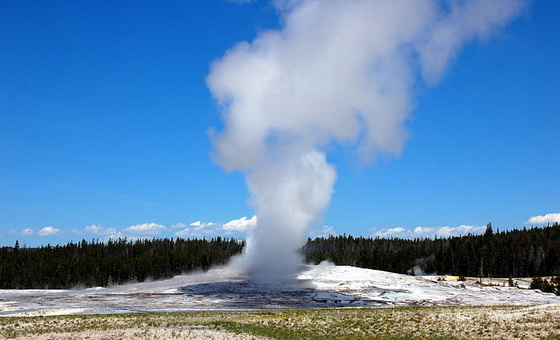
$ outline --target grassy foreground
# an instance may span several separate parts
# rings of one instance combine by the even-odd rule
[[[161,314],[134,314],[0,318],[0,338],[30,338],[42,336],[52,338],[65,334],[70,338],[93,338],[89,336],[83,336],[84,332],[105,334],[102,338],[120,338],[111,332],[121,330],[137,330],[132,335],[137,338],[159,338],[146,335],[150,329],[165,330],[168,338],[183,338],[186,330],[199,328],[223,330],[239,334],[247,334],[278,339],[404,339],[414,338],[437,339],[478,339],[482,338],[503,339],[513,338],[526,339],[560,339],[560,305],[552,305],[526,308],[520,307],[424,307],[402,308],[352,309],[318,309],[230,312],[204,312]],[[154,330],[151,334],[162,333]]]

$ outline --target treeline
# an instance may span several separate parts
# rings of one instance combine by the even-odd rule
[[[326,238],[309,239],[301,251],[308,263],[318,263],[326,259],[340,265],[349,265],[406,274],[434,273],[476,277],[531,277],[560,275],[560,225],[556,223],[547,227],[499,232],[494,232],[490,223],[483,235],[468,235],[459,237],[424,239],[375,238],[355,237],[345,235]],[[70,243],[62,245],[34,248],[20,247],[17,241],[14,247],[0,247],[0,289],[17,288],[70,288],[78,286],[91,287],[171,277],[178,274],[195,270],[206,270],[214,265],[225,264],[232,256],[241,252],[246,242],[218,237],[210,240],[200,239],[159,239],[131,241],[126,239]]]
[[[14,247],[0,247],[0,289],[59,288],[71,288],[77,286],[93,287],[152,279],[160,279],[195,270],[205,270],[214,265],[225,264],[230,257],[241,252],[245,243],[234,239],[225,239],[218,237],[210,240],[200,239],[187,240],[179,238],[175,239],[159,239],[131,241],[126,239],[112,240],[105,242],[94,241],[88,242],[84,240],[78,243],[71,242],[65,245],[52,246],[48,245],[37,248],[20,248],[18,241]]]
[[[406,274],[425,273],[449,274],[476,277],[526,277],[560,275],[560,225],[556,223],[547,227],[499,232],[494,232],[490,223],[483,235],[470,235],[458,237],[427,239],[371,238],[345,236],[333,236],[326,238],[309,239],[302,252],[309,263],[318,263],[326,259],[340,265],[349,265]]]

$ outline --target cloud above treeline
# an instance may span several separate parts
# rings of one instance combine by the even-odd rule
[[[31,236],[36,235],[42,237],[59,235],[62,233],[60,229],[55,228],[51,226],[48,226],[43,228],[36,232],[36,231],[30,228],[26,228],[20,231],[12,231],[12,233],[17,235],[24,236]]]
[[[225,223],[222,228],[225,230],[232,231],[245,231],[253,229],[256,226],[257,222],[257,218],[258,217],[254,216],[253,217],[249,219],[246,217],[242,217],[242,218]]]
[[[167,230],[167,227],[163,225],[155,223],[144,223],[142,224],[133,225],[123,230],[124,234],[141,235],[158,235],[162,233]]]
[[[173,236],[187,238],[197,238],[223,236],[239,237],[243,237],[245,233],[253,229],[256,225],[257,220],[256,216],[249,218],[245,216],[238,219],[231,220],[225,223],[196,221],[187,224],[183,222],[179,222],[168,226],[162,224],[151,222],[132,225],[121,230],[114,228],[108,228],[98,225],[91,225],[78,230],[74,230],[74,233],[79,234],[102,236],[106,239],[116,239],[121,238],[136,239],[140,239],[156,237],[164,237]]]
[[[336,236],[338,235],[334,227],[326,225],[319,228],[314,229],[313,228],[309,234],[309,237],[313,239],[315,238],[324,237],[322,238],[327,238],[331,236]]]
[[[56,235],[60,234],[61,230],[56,228],[49,226],[41,229],[38,233],[39,236],[49,236]]]
[[[533,216],[526,222],[524,223],[527,225],[545,225],[549,224],[560,223],[560,213],[548,213],[550,214]]]
[[[239,238],[244,238],[249,231],[255,228],[257,221],[257,216],[248,217],[244,216],[240,218],[231,220],[225,223],[196,221],[187,224],[183,222],[179,222],[168,226],[153,222],[149,222],[131,225],[121,229],[94,224],[79,228],[64,231],[58,228],[50,226],[39,229],[25,228],[18,231],[12,229],[12,234],[24,237],[40,237],[68,235],[74,235],[80,238],[88,238],[92,237],[105,240],[114,239],[125,238],[133,240],[157,237],[174,237],[197,238],[223,236]]]
[[[190,223],[188,226],[184,225],[180,227],[178,231],[175,232],[175,235],[181,237],[202,237],[206,236],[210,237],[222,235],[231,236],[237,233],[245,233],[255,228],[257,223],[257,217],[255,216],[249,218],[245,216],[225,223],[207,222],[197,221]]]
[[[418,226],[413,229],[408,229],[401,227],[387,228],[375,231],[373,235],[378,237],[419,238],[423,238],[427,237],[431,238],[436,237],[448,237],[466,235],[471,234],[475,235],[485,233],[487,225],[460,225],[455,227],[444,226],[438,227],[426,227]],[[538,215],[530,217],[523,225],[544,226],[556,223],[560,223],[560,213],[550,213],[543,215]]]
[[[131,225],[120,230],[113,227],[107,227],[97,224],[93,224],[82,228],[74,229],[68,232],[49,226],[36,231],[30,228],[26,228],[20,231],[13,231],[14,234],[27,237],[32,236],[58,236],[64,234],[68,234],[77,235],[81,238],[86,238],[92,237],[104,240],[124,238],[132,240],[160,237],[207,238],[220,236],[225,237],[244,238],[257,226],[257,216],[248,217],[244,216],[224,223],[198,220],[190,223],[179,222],[168,226],[153,222],[144,223]],[[323,226],[311,230],[309,236],[313,238],[318,237],[328,237],[332,235],[338,235],[333,226]]]
[[[448,237],[454,236],[458,236],[470,234],[480,234],[484,233],[487,227],[486,225],[461,225],[454,227],[445,226],[437,227],[426,227],[418,226],[413,229],[406,229],[402,227],[398,227],[385,229],[375,232],[374,236],[379,237],[418,238]]]
[[[93,236],[106,240],[111,239],[126,238],[134,240],[157,237],[208,238],[220,236],[240,238],[245,238],[251,230],[257,226],[257,216],[248,217],[244,216],[224,223],[198,220],[190,223],[179,222],[168,226],[152,222],[131,225],[121,230],[113,227],[106,227],[94,224],[67,232],[53,226],[49,226],[39,229],[25,228],[19,231],[12,230],[12,234],[24,237],[52,237],[70,233],[85,238]],[[392,237],[405,238],[424,238],[460,236],[470,234],[476,235],[484,233],[487,225],[460,225],[458,226],[448,226],[430,227],[418,226],[414,228],[395,227],[373,230],[371,236],[386,238]],[[529,218],[523,225],[544,226],[549,224],[560,223],[560,213],[550,213],[542,215],[536,215]],[[334,236],[338,235],[334,227],[326,225],[311,230],[308,236],[312,238]]]
[[[29,236],[34,234],[34,233],[33,229],[29,228],[27,228],[23,229],[20,233],[20,235],[25,236]]]

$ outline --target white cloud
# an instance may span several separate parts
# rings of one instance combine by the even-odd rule
[[[400,227],[384,229],[375,233],[376,236],[383,237],[395,236],[403,238],[414,237],[422,238],[426,237],[431,238],[436,237],[448,237],[465,235],[470,234],[483,234],[486,230],[486,226],[460,225],[456,227],[443,226],[439,227],[426,227],[418,226],[411,230]]]
[[[210,222],[204,223],[200,221],[197,221],[190,224],[191,227],[194,227],[194,229],[199,231],[205,229],[213,228],[214,227],[219,226],[219,224],[218,223]]]
[[[318,238],[320,237],[327,238],[332,235],[332,236],[336,236],[337,234],[334,227],[330,226],[323,226],[323,227],[316,229],[312,230],[309,235],[309,237],[314,238]]]
[[[175,232],[175,235],[179,237],[186,237],[193,236],[189,228],[186,228]]]
[[[543,225],[556,223],[560,223],[560,213],[548,213],[550,214],[533,216],[526,222],[524,223],[527,225]]]
[[[155,223],[143,223],[145,224],[140,224],[131,226],[123,230],[126,234],[127,233],[142,235],[156,235],[161,233],[167,229],[164,225],[159,224]]]
[[[433,229],[434,228],[424,227],[418,226],[413,230],[414,234],[427,234],[432,233]]]
[[[470,225],[459,225],[461,226],[455,228],[454,231],[456,234],[463,235],[471,233],[472,234],[481,234],[485,232],[487,228],[487,225],[474,226]]]
[[[91,225],[84,228],[84,232],[89,234],[102,235],[109,235],[116,234],[117,230],[114,228],[105,228],[101,226],[95,225]]]
[[[226,223],[222,226],[222,229],[228,231],[246,231],[255,228],[257,223],[257,218],[258,217],[254,216],[248,220],[247,217],[242,217],[238,219],[233,220]]]
[[[218,236],[220,233],[222,225],[218,223],[212,222],[208,222],[196,221],[191,223],[190,223],[188,228],[183,222],[176,224],[177,228],[182,230],[175,231],[175,235],[179,237],[192,237],[196,238]]]
[[[376,236],[384,237],[391,236],[398,234],[401,235],[406,232],[406,229],[405,229],[401,227],[395,227],[397,228],[383,229],[383,230],[376,233]]]
[[[84,230],[86,233],[99,234],[104,229],[100,226],[95,225],[92,225],[85,227]]]
[[[413,233],[415,237],[436,237],[434,236],[443,237],[447,237],[464,235],[471,234],[480,234],[485,232],[487,226],[458,225],[460,226],[454,227],[444,226],[435,228],[433,227],[423,227],[419,226],[414,229]]]
[[[23,229],[20,233],[20,235],[25,236],[29,236],[34,234],[34,231],[30,228],[25,228],[27,229]]]
[[[43,236],[41,237],[48,236],[56,235],[60,234],[60,230],[59,229],[49,226],[43,228],[38,232],[39,236]]]
[[[114,233],[108,234],[106,235],[105,240],[117,240],[122,238],[123,239],[125,238],[129,240],[135,240],[140,238],[138,237],[128,237],[123,233],[119,231],[116,231],[116,229],[110,229],[114,231]]]
[[[238,219],[235,219],[223,224],[214,222],[203,222],[199,220],[191,223],[187,226],[183,223],[178,223],[171,228],[175,229],[181,229],[175,232],[175,235],[179,237],[212,237],[225,234],[230,235],[237,232],[245,232],[252,229],[256,226],[257,218],[258,217],[254,216],[252,218],[242,217]]]
[[[446,226],[438,228],[436,234],[440,236],[449,236],[453,233],[454,229],[454,228],[449,227]]]
[[[170,226],[171,229],[181,229],[186,227],[186,225],[184,223],[180,222],[178,223],[176,223]]]

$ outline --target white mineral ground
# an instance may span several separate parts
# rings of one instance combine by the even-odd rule
[[[20,316],[135,313],[156,312],[179,312],[213,310],[239,310],[297,308],[345,307],[436,306],[542,305],[560,303],[560,297],[534,290],[522,289],[528,286],[528,280],[517,279],[521,288],[508,287],[505,279],[493,279],[494,286],[481,286],[472,278],[467,281],[455,281],[449,276],[446,281],[438,281],[439,276],[411,276],[361,268],[325,264],[306,266],[295,279],[282,281],[253,281],[228,267],[215,268],[203,273],[192,273],[165,280],[122,285],[105,288],[97,288],[66,290],[0,290],[0,316]],[[491,279],[484,279],[485,284],[491,284]]]

